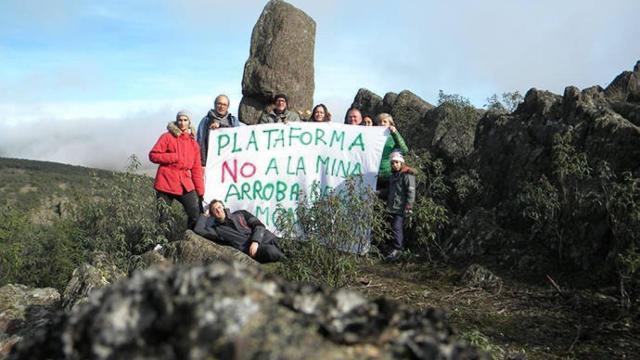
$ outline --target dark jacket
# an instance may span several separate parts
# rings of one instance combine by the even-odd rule
[[[285,109],[282,114],[277,114],[272,110],[268,112],[263,113],[259,121],[260,124],[271,123],[289,122],[293,122],[300,121],[300,116],[296,112]]]
[[[387,200],[387,208],[390,214],[403,215],[408,210],[412,209],[415,199],[415,181],[414,170],[407,166],[405,166],[398,172],[393,172],[390,177],[389,182],[389,186]]]
[[[210,109],[206,116],[202,118],[198,126],[197,133],[197,141],[200,146],[201,156],[201,165],[206,166],[208,150],[210,127],[213,122],[217,122],[220,126],[220,128],[231,127],[238,127],[239,123],[238,119],[230,113],[223,117],[222,118],[218,116],[214,109]]]
[[[224,221],[220,222],[211,216],[200,215],[194,230],[197,234],[222,245],[231,246],[243,252],[247,253],[251,242],[261,243],[277,237],[268,230],[267,230],[261,221],[256,217],[247,211],[241,210],[230,213],[229,209],[225,209],[226,216]]]
[[[200,148],[193,136],[193,129],[190,134],[181,132],[174,122],[170,122],[167,127],[168,131],[161,136],[151,150],[149,154],[150,161],[160,165],[155,178],[154,187],[156,190],[175,195],[182,195],[195,189],[199,197],[204,195],[204,190],[203,173],[200,160]]]

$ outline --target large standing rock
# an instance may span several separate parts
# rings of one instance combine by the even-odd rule
[[[314,81],[314,65],[315,21],[305,13],[291,5],[281,0],[271,0],[266,5],[252,32],[250,52],[249,58],[245,64],[242,86],[243,97],[240,104],[239,113],[239,120],[247,124],[255,124],[266,106],[272,101],[272,97],[279,93],[287,93],[288,99],[289,110],[310,110],[313,105]]]
[[[47,326],[51,320],[55,310],[59,307],[60,295],[56,289],[50,288],[30,288],[26,286],[17,284],[10,284],[0,287],[0,359],[4,359],[9,353],[14,345],[24,338],[32,337],[38,330]]]
[[[411,310],[382,299],[371,301],[354,292],[343,290],[327,290],[311,286],[292,284],[266,274],[255,267],[232,262],[220,261],[205,267],[152,268],[103,290],[86,305],[79,307],[64,315],[41,336],[19,344],[13,359],[245,359],[389,359],[402,358],[425,359],[478,359],[487,357],[456,340],[443,312],[433,309],[422,311]]]

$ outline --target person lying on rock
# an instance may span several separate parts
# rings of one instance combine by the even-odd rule
[[[199,217],[194,230],[197,234],[215,242],[219,244],[233,247],[247,254],[252,258],[261,263],[275,262],[284,258],[284,255],[277,242],[278,237],[267,229],[259,219],[247,211],[241,210],[231,213],[220,200],[212,200],[209,206],[209,210],[210,216],[202,215]]]
[[[284,123],[300,121],[300,116],[296,112],[288,110],[288,97],[284,94],[276,94],[273,99],[273,106],[268,108],[271,109],[262,114],[258,124],[275,123]]]

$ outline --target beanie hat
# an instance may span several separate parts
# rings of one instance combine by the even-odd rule
[[[395,151],[390,154],[390,161],[398,161],[402,163],[406,162],[405,161],[401,153],[402,152]]]
[[[280,94],[276,94],[273,99],[274,103],[278,100],[276,99],[283,98],[288,105],[288,99],[287,95],[283,93],[278,93]]]
[[[186,110],[180,110],[176,115],[176,120],[181,116],[186,116],[188,119],[190,123],[191,121],[191,113]]]

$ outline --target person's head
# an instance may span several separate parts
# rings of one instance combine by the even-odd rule
[[[278,94],[274,96],[274,111],[277,113],[281,113],[285,111],[287,109],[288,105],[288,99],[286,95],[284,94]]]
[[[215,110],[218,114],[223,116],[227,114],[229,109],[230,101],[227,95],[221,94],[215,98],[214,102]]]
[[[367,115],[363,117],[363,124],[366,126],[373,126],[373,121],[371,117]]]
[[[382,113],[377,116],[377,121],[380,126],[384,126],[388,128],[388,127],[392,126],[396,127],[393,119],[391,115],[387,113]]]
[[[347,123],[353,125],[360,125],[362,122],[362,116],[360,110],[356,108],[352,108],[348,111],[347,116]]]
[[[330,122],[331,120],[331,115],[328,111],[326,106],[323,104],[318,104],[313,108],[312,113],[311,120],[315,122]]]
[[[397,151],[393,151],[390,155],[390,158],[389,158],[392,171],[397,172],[401,170],[405,162],[401,152]]]
[[[220,221],[224,221],[226,216],[226,215],[223,202],[220,200],[212,200],[210,204],[209,205],[209,211],[210,215],[214,217],[216,220]]]
[[[189,112],[185,110],[180,110],[176,115],[176,119],[175,123],[178,128],[183,132],[185,132],[189,130],[191,125],[190,120],[191,122],[191,116]]]

